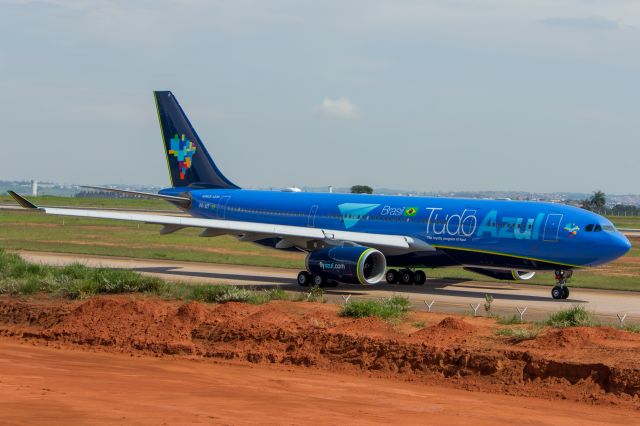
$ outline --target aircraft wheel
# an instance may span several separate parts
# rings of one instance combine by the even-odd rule
[[[400,272],[400,283],[406,285],[411,285],[414,280],[414,274],[409,270],[405,270]]]
[[[561,286],[557,285],[558,286],[554,286],[551,292],[552,298],[555,299],[561,299],[564,297],[562,297],[564,293],[563,289]]]
[[[313,279],[312,279],[314,286],[323,287],[325,286],[326,282],[326,280],[324,276],[317,274],[315,275],[313,275]]]
[[[563,289],[562,299],[567,299],[569,296],[570,292],[568,287],[564,286]]]
[[[426,275],[423,270],[419,270],[414,273],[413,282],[414,284],[419,285],[424,285],[426,281]]]
[[[394,269],[389,269],[386,273],[385,278],[388,284],[395,284],[398,282],[399,276],[398,271]]]
[[[297,277],[297,282],[299,286],[306,287],[310,285],[312,279],[311,274],[306,271],[300,271]]]

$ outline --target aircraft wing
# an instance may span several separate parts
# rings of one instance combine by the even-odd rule
[[[319,242],[331,245],[346,242],[354,243],[372,247],[394,249],[401,252],[422,251],[435,251],[435,248],[419,239],[408,236],[367,233],[273,224],[226,220],[209,219],[180,216],[134,213],[111,211],[62,208],[38,207],[14,192],[8,192],[23,208],[34,209],[53,215],[134,221],[152,224],[164,225],[165,234],[187,227],[204,228],[203,236],[211,236],[227,234],[238,235],[248,241],[271,237],[277,237],[296,242]]]

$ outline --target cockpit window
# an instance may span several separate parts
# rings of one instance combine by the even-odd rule
[[[594,232],[598,232],[602,231],[602,229],[601,225],[597,224],[596,224],[594,228]]]
[[[615,232],[615,227],[611,225],[603,225],[603,229],[607,232]]]
[[[594,225],[593,224],[589,224],[585,227],[585,231],[588,232],[594,231],[593,230]]]

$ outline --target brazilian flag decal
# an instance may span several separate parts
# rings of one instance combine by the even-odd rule
[[[409,207],[405,209],[403,215],[406,217],[413,217],[417,215],[418,209],[417,207]]]

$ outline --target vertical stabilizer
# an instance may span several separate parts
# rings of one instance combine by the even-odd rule
[[[154,94],[169,171],[173,187],[201,187],[227,189],[235,189],[240,188],[224,176],[215,164],[176,99],[170,91],[155,91]]]

